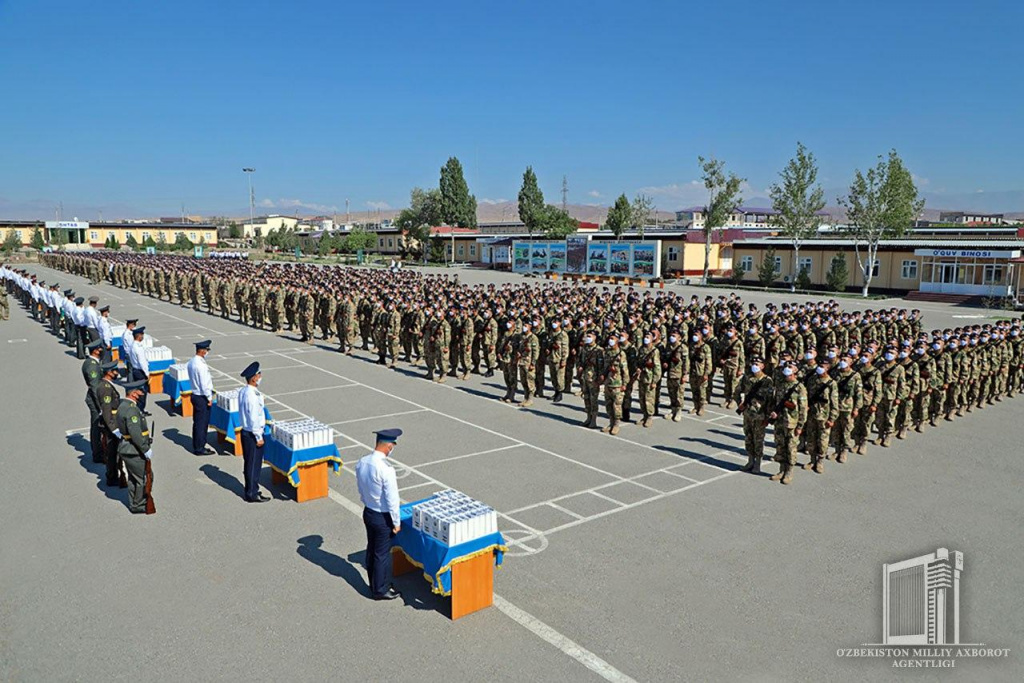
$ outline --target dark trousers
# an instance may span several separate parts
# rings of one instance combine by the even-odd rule
[[[78,360],[84,360],[85,356],[85,348],[87,344],[87,328],[84,326],[76,326],[76,347]]]
[[[366,564],[368,576],[368,581],[372,596],[377,597],[387,593],[392,583],[392,561],[391,552],[393,532],[393,524],[390,513],[383,513],[364,508],[363,515],[363,520],[367,535]]]
[[[114,434],[104,428],[103,433],[105,444],[104,450],[106,459],[106,481],[107,485],[118,485],[123,476],[122,469],[122,462],[118,452],[118,447],[121,441]]]
[[[242,442],[244,477],[244,496],[246,500],[254,498],[259,494],[259,487],[260,473],[263,461],[264,446],[258,446],[256,436],[251,432],[242,429],[240,436]]]
[[[94,463],[99,463],[104,461],[104,452],[102,438],[102,416],[100,410],[93,399],[91,392],[87,392],[85,401],[89,410],[90,416],[90,433],[89,438],[90,444],[91,458]]]
[[[123,454],[122,458],[127,475],[129,499],[128,504],[130,512],[137,513],[145,512],[146,507],[145,486],[145,467],[146,461],[144,457],[136,454]]]
[[[144,388],[141,396],[138,401],[138,407],[142,412],[146,412],[146,402],[149,391],[148,384]],[[132,367],[132,381],[148,380],[149,378],[147,374],[140,370]]]
[[[189,397],[193,410],[192,441],[192,452],[197,455],[202,455],[206,447],[207,437],[210,419],[210,402],[208,398],[191,394]]]

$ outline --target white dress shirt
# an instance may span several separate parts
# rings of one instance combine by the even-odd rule
[[[85,326],[85,310],[83,306],[76,305],[73,310],[72,315],[72,319],[75,325],[81,327]]]
[[[213,395],[212,377],[205,359],[196,354],[187,364],[187,371],[191,386],[193,395],[205,397],[212,401]]]
[[[99,318],[100,316],[95,306],[90,305],[84,308],[84,325],[89,328],[98,330],[99,326]]]
[[[145,347],[140,343],[133,343],[130,349],[130,358],[133,371],[138,370],[149,376],[149,366],[145,351]]]
[[[266,424],[266,419],[264,409],[265,403],[263,395],[254,386],[247,385],[239,391],[239,408],[241,428],[251,433],[259,440],[263,438]]]
[[[105,347],[110,347],[112,342],[112,331],[107,317],[101,316],[99,320],[99,331],[101,339]]]
[[[399,497],[395,469],[388,463],[384,454],[376,450],[359,460],[356,466],[357,484],[361,500],[366,507],[377,512],[390,513],[393,526],[400,524]]]
[[[122,341],[122,346],[121,355],[129,359],[130,363],[130,359],[129,355],[131,347],[134,343],[134,337],[132,330],[126,329],[121,337]]]

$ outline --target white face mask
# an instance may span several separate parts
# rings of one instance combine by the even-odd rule
[[[839,363],[839,368],[842,369],[846,369],[850,366],[846,360],[841,360]]]
[[[793,372],[791,368],[787,367],[785,367],[782,372],[783,375],[787,377],[792,376]]]
[[[673,335],[674,336],[670,336],[669,339],[670,343],[675,343],[678,341],[678,337]]]
[[[757,365],[753,365],[749,368],[752,374],[757,374],[761,371],[761,367]]]
[[[890,361],[894,360],[895,359],[895,355],[891,353],[886,353],[884,356],[885,360]]]
[[[692,341],[695,343],[699,342],[700,341],[700,337],[695,335],[695,336],[692,337]]]
[[[816,373],[819,375],[824,375],[825,373],[825,368],[821,366],[820,366],[816,368]]]
[[[616,346],[616,341],[615,339],[611,339],[609,340],[608,341],[608,348],[612,348]]]
[[[259,386],[262,380],[262,377],[257,377],[255,380],[255,385],[258,386]]]
[[[812,353],[806,353],[804,357],[805,357],[806,360],[811,360],[814,358],[814,354]]]

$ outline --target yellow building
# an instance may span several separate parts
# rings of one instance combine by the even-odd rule
[[[872,270],[871,291],[897,293],[918,291],[928,294],[963,296],[1017,296],[1021,283],[1021,258],[1024,240],[1013,231],[1003,236],[955,237],[923,236],[881,241]],[[824,287],[834,259],[845,259],[848,272],[848,289],[859,290],[864,286],[864,274],[859,265],[853,239],[813,239],[802,243],[799,252],[799,269],[806,271],[813,286]],[[757,282],[760,266],[770,251],[778,281],[789,282],[796,271],[793,261],[794,252],[791,240],[781,237],[740,240],[734,244],[735,265],[744,269],[743,282],[753,284]],[[862,245],[861,258],[866,259]]]
[[[62,243],[70,249],[102,248],[111,235],[122,246],[126,245],[130,234],[138,244],[142,245],[148,237],[159,243],[162,239],[172,245],[181,233],[195,245],[203,244],[212,248],[218,244],[216,225],[205,223],[163,223],[56,221],[0,221],[0,242],[7,238],[10,232],[16,233],[22,241],[23,246],[30,246],[33,233],[38,227],[46,245],[53,246]]]

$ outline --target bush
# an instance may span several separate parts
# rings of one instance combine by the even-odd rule
[[[766,288],[770,287],[776,279],[775,258],[776,253],[774,247],[766,252],[758,269],[758,280],[761,285]]]
[[[746,272],[742,266],[738,264],[733,270],[729,277],[729,281],[734,285],[741,285],[746,274]]]
[[[807,290],[811,289],[812,284],[808,268],[802,268],[796,278],[796,288],[803,290]]]
[[[849,273],[845,255],[837,254],[832,259],[829,270],[826,276],[826,280],[827,288],[831,291],[840,292],[845,291],[848,283]]]

